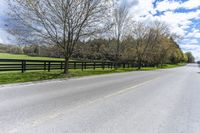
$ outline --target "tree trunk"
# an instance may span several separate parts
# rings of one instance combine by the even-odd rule
[[[140,70],[142,65],[141,59],[138,63],[138,70]]]
[[[69,58],[65,58],[64,71],[64,75],[65,73],[67,76],[68,72],[69,67],[68,69],[69,63]]]
[[[161,59],[161,64],[160,65],[162,69],[163,67],[163,61]]]
[[[115,64],[115,69],[118,69],[119,65],[118,67],[119,61],[119,55],[120,51],[119,53],[120,45],[120,35],[118,35],[117,42],[117,48],[115,60],[116,66]]]

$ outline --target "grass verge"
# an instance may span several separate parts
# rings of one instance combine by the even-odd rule
[[[83,71],[78,69],[79,70],[70,70],[68,75],[67,76],[62,73],[62,71],[53,71],[49,72],[43,71],[29,71],[24,73],[18,72],[1,72],[0,75],[0,84],[20,83],[25,82],[36,81],[53,79],[64,78],[78,77],[96,75],[114,73],[118,73],[134,71],[145,71],[162,69],[179,67],[182,66],[184,66],[184,64],[178,64],[176,65],[165,65],[161,68],[151,67],[147,67],[140,69],[142,70],[137,70],[137,68],[131,68],[121,69],[123,68],[117,69],[98,69],[94,70],[92,69],[88,69]]]

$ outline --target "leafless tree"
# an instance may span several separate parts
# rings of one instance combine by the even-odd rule
[[[10,17],[9,22],[11,28],[8,31],[12,34],[17,37],[20,42],[31,44],[47,44],[56,45],[60,47],[64,56],[65,60],[64,74],[68,74],[68,62],[74,50],[74,47],[79,40],[83,40],[90,36],[100,32],[106,28],[107,24],[105,20],[106,18],[106,13],[108,8],[105,0],[9,0],[9,3],[11,11],[9,14]]]
[[[135,53],[136,57],[135,58],[137,62],[138,68],[139,69],[140,69],[144,60],[144,56],[146,51],[148,47],[148,45],[146,45],[146,41],[145,43],[147,36],[148,31],[149,33],[149,29],[144,23],[138,22],[134,24],[133,23],[132,35],[135,40],[135,44],[132,45],[134,45],[136,54]]]
[[[119,60],[120,52],[120,48],[122,41],[123,38],[127,32],[128,24],[129,18],[130,20],[129,13],[129,8],[128,3],[124,0],[122,2],[116,1],[114,0],[113,5],[113,30],[112,30],[114,34],[114,38],[116,39],[116,55],[115,60],[117,61]]]
[[[148,41],[147,39],[148,49],[147,60],[151,62],[151,63],[156,65],[161,64],[163,63],[164,59],[167,54],[167,53],[170,48],[170,42],[168,38],[170,38],[169,26],[165,23],[160,21],[154,21],[149,25],[150,31],[148,35]]]
[[[136,54],[136,59],[138,67],[138,69],[140,69],[144,63],[152,64],[157,58],[158,60],[158,56],[164,48],[163,41],[162,43],[163,38],[167,38],[168,36],[168,28],[165,24],[158,21],[156,21],[151,24],[148,24],[148,25],[142,22],[140,22],[134,23],[132,31],[132,35],[133,37],[136,41],[135,46]]]

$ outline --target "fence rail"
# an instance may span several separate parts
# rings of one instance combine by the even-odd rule
[[[65,61],[64,63],[64,61],[44,60],[27,60],[9,59],[0,59],[0,71],[21,71],[23,74],[25,71],[32,70],[42,70],[46,71],[57,70],[64,70]],[[69,65],[68,63],[69,69],[83,69],[81,70],[88,69],[93,69],[100,68],[104,69],[107,68],[112,69],[116,67],[120,67],[127,68],[131,67],[132,65],[128,63],[117,63],[111,62],[105,61],[107,62],[93,61],[69,61]]]

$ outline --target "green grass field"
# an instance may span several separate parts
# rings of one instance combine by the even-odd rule
[[[137,68],[131,68],[121,69],[123,68],[117,69],[100,69],[100,68],[95,70],[91,69],[87,69],[83,71],[79,69],[75,70],[70,70],[68,76],[64,75],[62,71],[53,71],[49,72],[45,71],[29,71],[24,73],[18,72],[1,72],[0,75],[0,84],[20,83],[25,82],[36,81],[53,79],[64,78],[78,77],[87,76],[104,74],[117,73],[127,72],[134,71],[146,71],[162,69],[173,68],[183,66],[186,64],[178,64],[176,65],[164,65],[163,68],[149,67],[142,68],[141,70],[137,70]]]
[[[64,60],[60,58],[55,58],[41,57],[37,57],[31,56],[20,54],[14,54],[4,53],[0,53],[0,59],[18,59],[33,60]]]

